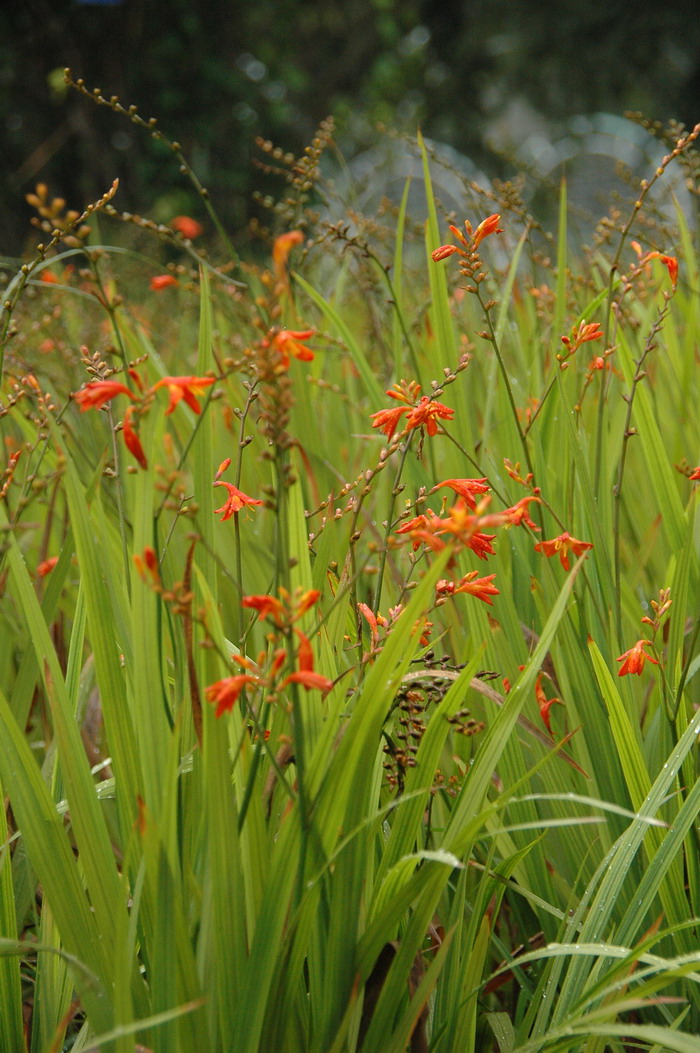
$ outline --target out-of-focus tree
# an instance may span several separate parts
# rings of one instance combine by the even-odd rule
[[[375,121],[413,133],[420,122],[427,135],[452,144],[482,162],[484,129],[518,97],[552,119],[602,109],[640,109],[651,117],[677,117],[689,124],[700,117],[700,24],[693,0],[682,0],[663,6],[642,0],[632,8],[622,0],[582,5],[576,0],[468,0],[248,0],[120,0],[26,0],[5,6],[0,18],[0,124],[4,149],[0,177],[0,252],[18,252],[26,225],[22,196],[41,180],[76,207],[100,195],[119,176],[119,205],[131,211],[155,210],[157,220],[187,211],[201,219],[201,204],[158,145],[123,119],[65,89],[61,71],[66,65],[89,86],[138,106],[143,117],[155,116],[165,133],[179,140],[229,228],[241,229],[249,215],[252,188],[270,189],[268,178],[250,164],[256,134],[297,152],[309,141],[318,122],[330,113],[337,115],[340,139],[351,150],[364,146]]]

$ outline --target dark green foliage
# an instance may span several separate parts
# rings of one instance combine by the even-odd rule
[[[552,120],[602,110],[638,109],[662,121],[673,115],[692,127],[700,112],[700,25],[693,0],[662,6],[645,1],[631,9],[621,1],[581,6],[576,0],[565,0],[554,7],[546,0],[515,4],[507,0],[347,0],[255,0],[247,4],[217,0],[171,0],[167,5],[135,0],[108,5],[67,0],[10,4],[0,20],[0,124],[3,134],[3,164],[0,179],[0,244],[4,253],[20,251],[26,232],[26,215],[18,214],[15,203],[40,180],[72,203],[97,199],[118,175],[121,208],[166,218],[184,211],[201,218],[202,209],[191,191],[163,161],[161,150],[118,117],[101,115],[62,85],[61,70],[67,65],[90,86],[138,106],[143,117],[155,116],[168,136],[179,139],[230,230],[241,230],[251,215],[251,189],[276,193],[280,186],[251,164],[256,134],[297,152],[309,141],[318,122],[332,112],[338,119],[339,140],[349,154],[367,143],[377,120],[413,134],[419,124],[430,137],[447,142],[484,164],[483,140],[491,123],[519,98]]]

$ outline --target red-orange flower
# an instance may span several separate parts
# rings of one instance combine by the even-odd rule
[[[495,578],[495,573],[481,578],[477,577],[479,571],[472,571],[460,579],[458,583],[443,579],[436,584],[436,591],[439,596],[451,596],[461,592],[470,594],[487,604],[493,606],[491,596],[500,594],[498,589],[492,584]]]
[[[652,645],[650,640],[641,639],[631,648],[615,660],[623,663],[618,671],[618,676],[622,676],[630,674],[641,675],[644,665],[647,660],[653,664],[659,665],[659,661],[649,654],[645,653],[644,648]]]
[[[538,702],[540,715],[551,737],[552,734],[550,709],[553,704],[558,704],[563,705],[560,699],[556,697],[548,700],[541,684],[543,674],[540,673],[537,678],[535,686],[535,692]]]
[[[432,488],[431,493],[443,487],[449,487],[458,495],[463,498],[469,508],[476,509],[476,500],[475,495],[482,495],[487,493],[490,489],[486,477],[477,479],[449,479],[437,484],[436,486]]]
[[[168,274],[154,275],[150,280],[150,289],[157,292],[172,286],[179,284],[177,279],[174,275]]]
[[[99,409],[118,394],[124,394],[133,400],[134,396],[128,387],[118,381],[107,380],[90,382],[77,392],[73,394],[74,401],[79,404],[81,413],[93,408]]]
[[[700,481],[700,465],[692,471],[688,477],[692,481]]]
[[[460,251],[457,246],[450,244],[444,244],[431,253],[431,257],[434,262],[439,262]]]
[[[558,554],[563,567],[567,572],[570,566],[569,559],[569,550],[578,556],[593,548],[593,544],[581,541],[571,536],[567,531],[552,540],[538,542],[534,547],[536,551],[541,551],[548,559]]]
[[[405,425],[407,431],[424,426],[431,437],[437,433],[438,427],[438,419],[450,420],[454,415],[454,410],[437,401],[431,399],[427,396],[422,396],[418,404],[409,411],[406,418]]]
[[[169,226],[183,235],[186,239],[194,239],[201,235],[204,229],[200,223],[194,219],[188,216],[181,215],[173,218],[170,222]]]
[[[276,624],[281,624],[284,617],[285,609],[283,604],[279,598],[266,594],[264,595],[252,595],[246,596],[241,600],[243,608],[250,608],[256,610],[261,620],[271,615]]]
[[[147,460],[138,435],[133,427],[132,418],[134,410],[134,406],[129,406],[126,411],[123,424],[123,435],[125,444],[127,448],[137,461],[142,468],[147,469]]]
[[[481,222],[476,229],[472,237],[474,248],[477,248],[481,242],[487,237],[493,234],[502,233],[503,229],[498,226],[500,219],[500,214],[493,214]]]
[[[314,352],[302,342],[316,336],[315,330],[296,331],[285,329],[276,330],[271,336],[270,343],[280,354],[283,368],[288,369],[291,355],[302,361],[310,361],[315,357]]]
[[[379,626],[387,626],[387,620],[383,615],[379,614],[375,615],[371,608],[366,604],[362,602],[357,603],[358,612],[364,617],[368,624],[370,629],[372,644],[375,648],[379,639]]]
[[[249,674],[237,674],[218,681],[205,688],[205,696],[208,701],[217,704],[216,717],[220,717],[224,713],[230,711],[237,701],[241,693],[247,684],[255,684],[259,682],[259,678]]]
[[[331,690],[333,686],[333,681],[325,677],[321,674],[310,670],[301,670],[290,673],[280,684],[281,689],[291,682],[299,683],[308,690],[312,689],[316,689],[325,694]]]
[[[387,409],[381,410],[371,415],[372,427],[380,429],[391,439],[403,415],[408,412],[408,407],[404,406],[400,406]]]
[[[38,577],[42,578],[48,575],[55,567],[59,558],[58,556],[52,556],[39,563],[36,569],[36,573]]]
[[[583,320],[579,325],[578,330],[573,330],[571,337],[565,336],[561,337],[561,341],[567,348],[569,354],[573,354],[583,343],[597,340],[603,338],[604,334],[599,323],[587,323]]]
[[[205,388],[215,383],[215,378],[211,377],[183,376],[165,376],[154,385],[153,390],[166,387],[168,391],[170,399],[168,407],[165,412],[166,416],[171,414],[182,399],[198,415],[201,410],[199,402],[195,396],[195,391]]]
[[[674,288],[677,284],[678,276],[678,262],[676,257],[665,255],[655,251],[647,254],[641,262],[643,263],[651,259],[657,259],[666,266]]]
[[[137,571],[142,581],[147,582],[149,577],[153,585],[160,585],[160,571],[158,558],[154,549],[150,546],[146,546],[142,554],[136,553],[133,557],[133,561]]]
[[[281,235],[275,239],[273,247],[273,263],[276,277],[279,279],[284,279],[287,262],[292,249],[304,241],[304,236],[302,232],[298,230],[294,230]]]
[[[432,526],[440,522],[439,517],[432,510],[428,509],[427,513],[418,515],[406,522],[396,529],[396,533],[401,534],[411,534],[413,538],[412,548],[415,552],[420,546],[423,534],[431,534]]]
[[[224,486],[228,492],[228,497],[222,507],[216,510],[214,514],[221,514],[221,520],[222,522],[230,518],[244,507],[249,506],[263,505],[264,501],[250,497],[231,484],[222,480],[216,480],[213,485],[216,486]]]
[[[450,225],[450,230],[460,243],[462,247],[447,244],[439,247],[430,254],[434,262],[438,262],[445,259],[455,253],[459,253],[465,259],[470,251],[475,251],[484,239],[493,234],[502,233],[503,229],[498,226],[500,219],[500,214],[493,214],[482,221],[474,231],[468,219],[464,224],[467,237],[454,225]]]
[[[530,516],[528,507],[531,502],[541,503],[540,499],[536,496],[526,496],[518,501],[515,505],[505,509],[504,514],[507,518],[507,526],[519,526],[524,524],[534,530],[539,531],[540,529],[533,521]]]

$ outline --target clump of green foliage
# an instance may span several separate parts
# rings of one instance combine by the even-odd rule
[[[201,231],[187,216],[160,226],[130,215],[122,245],[103,238],[118,216],[116,187],[79,215],[39,187],[33,202],[46,238],[6,291],[3,318],[2,646],[0,776],[6,806],[0,816],[0,1049],[152,1051],[419,1051],[695,1049],[700,1025],[698,695],[698,233],[679,208],[670,226],[652,206],[652,190],[694,151],[698,128],[675,145],[641,188],[629,217],[607,216],[584,256],[569,258],[564,187],[555,240],[528,215],[516,187],[465,188],[465,217],[442,217],[431,190],[430,160],[420,141],[428,221],[413,223],[404,199],[378,216],[341,215],[325,225],[308,207],[331,127],[324,128],[302,159],[287,158],[289,190],[263,262],[197,249]]]

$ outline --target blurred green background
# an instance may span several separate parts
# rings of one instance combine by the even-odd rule
[[[0,189],[0,255],[18,255],[27,243],[29,213],[23,197],[40,180],[77,207],[101,195],[117,175],[121,182],[117,204],[123,209],[148,213],[160,220],[182,212],[202,218],[201,203],[160,147],[118,115],[96,107],[63,86],[62,67],[125,104],[136,103],[143,118],[156,117],[164,133],[179,140],[227,226],[234,233],[244,228],[252,213],[251,190],[278,188],[251,163],[258,134],[287,150],[301,151],[324,116],[335,115],[339,148],[349,160],[373,144],[377,121],[412,135],[420,124],[426,136],[451,146],[490,176],[507,174],[514,158],[537,160],[554,144],[592,127],[585,119],[602,111],[619,116],[628,109],[662,121],[675,118],[690,126],[700,119],[700,25],[696,0],[675,0],[666,4],[620,0],[582,4],[577,0],[249,0],[125,0],[115,3],[82,3],[77,0],[16,0],[0,16],[0,124],[3,144]]]

